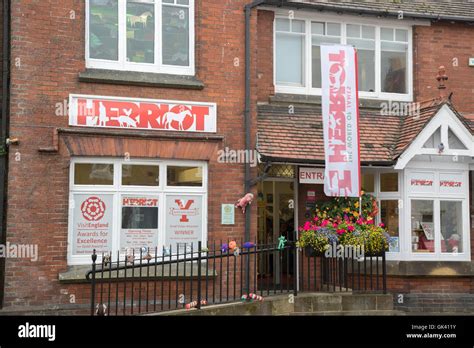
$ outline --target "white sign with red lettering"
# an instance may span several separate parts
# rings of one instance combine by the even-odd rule
[[[324,184],[324,169],[322,168],[306,168],[300,167],[299,170],[299,182],[302,184]]]
[[[129,98],[107,97],[80,95],[70,95],[69,106],[69,125],[75,126],[113,128],[178,131],[185,132],[206,132],[211,133],[216,132],[216,119],[217,107],[215,103],[186,102]]]
[[[435,177],[435,172],[411,172],[408,177],[409,193],[434,193],[436,188]]]
[[[357,59],[355,49],[349,45],[321,45],[322,77],[322,102],[325,155],[325,170],[324,189],[326,196],[358,197],[360,193],[360,156],[358,122],[359,116],[358,104]]]
[[[464,194],[464,177],[462,173],[440,173],[439,178],[439,187],[440,193],[451,194]]]

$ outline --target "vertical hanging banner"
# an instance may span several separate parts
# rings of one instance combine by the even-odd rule
[[[324,189],[326,196],[358,197],[360,193],[360,155],[358,122],[359,124],[357,69],[357,58],[355,49],[348,45],[321,45],[322,76],[322,102],[325,156],[325,162]]]

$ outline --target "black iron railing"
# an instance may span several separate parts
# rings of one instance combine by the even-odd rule
[[[289,272],[290,258],[295,257],[294,245],[288,244],[279,248],[277,244],[254,245],[244,248],[239,242],[239,251],[223,247],[223,243],[208,243],[208,248],[203,248],[200,241],[196,249],[191,245],[184,245],[174,253],[171,247],[165,252],[158,253],[158,248],[135,251],[130,255],[116,254],[114,260],[110,254],[102,254],[99,263],[97,253],[92,255],[92,270],[87,273],[86,278],[91,281],[91,315],[131,315],[187,308],[199,308],[204,305],[218,304],[246,300],[260,300],[264,295],[293,292],[296,288],[291,274],[295,274],[294,269]],[[296,266],[296,260],[291,260],[291,267]]]
[[[299,291],[317,291],[330,292],[343,291],[366,292],[386,292],[386,277],[385,252],[378,256],[365,256],[361,260],[351,257],[319,255],[308,257],[306,251],[297,249],[294,242],[262,244],[237,243],[239,250],[231,250],[222,241],[208,243],[205,249],[200,241],[195,249],[192,245],[184,245],[175,252],[170,248],[159,253],[158,248],[135,251],[130,254],[101,254],[100,261],[95,251],[92,257],[92,270],[87,273],[86,277],[91,283],[91,315],[132,315],[195,308],[199,309],[203,306],[241,301],[263,300],[264,297],[281,294],[292,294],[296,296]]]

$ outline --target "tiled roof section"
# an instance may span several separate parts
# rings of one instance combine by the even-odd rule
[[[305,162],[324,162],[324,152],[321,107],[296,106],[293,115],[289,113],[288,106],[279,106],[270,104],[259,106],[258,125],[258,150],[262,155],[275,159],[284,159]],[[382,115],[377,111],[360,110],[360,119],[361,162],[392,162],[401,122],[401,118],[397,116],[390,116]]]
[[[474,3],[467,0],[459,0],[455,1],[451,0],[436,1],[432,0],[416,0],[412,1],[406,0],[369,0],[365,1],[349,0],[338,1],[318,0],[288,0],[288,3],[294,3],[298,4],[313,5],[319,9],[323,9],[339,11],[358,11],[362,13],[384,14],[398,16],[398,11],[403,11],[405,17],[452,19],[453,20],[474,21]]]
[[[272,159],[293,162],[307,162],[320,163],[324,162],[324,148],[321,107],[304,105],[294,106],[294,113],[289,113],[288,105],[278,104],[259,105],[258,112],[258,150],[263,156]],[[421,102],[419,111],[406,116],[384,115],[378,110],[360,109],[360,131],[361,163],[369,163],[392,164],[408,147],[428,123],[438,112],[443,105],[447,105],[474,135],[474,116],[472,121],[459,114],[449,102],[444,102],[439,99],[434,99]]]

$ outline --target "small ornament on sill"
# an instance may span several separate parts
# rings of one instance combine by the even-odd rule
[[[126,254],[126,265],[133,265],[134,263],[134,257],[132,249],[127,249]]]
[[[103,261],[104,267],[107,267],[111,261],[111,257],[109,253],[107,252],[106,252],[103,257]]]
[[[149,252],[149,250],[146,255],[145,257],[144,255],[144,259],[149,262],[153,257],[152,256]]]
[[[284,249],[287,242],[286,238],[284,236],[280,236],[278,239],[279,242],[278,246],[278,250],[280,250]]]
[[[163,256],[170,256],[171,252],[170,254],[170,249],[168,248],[163,247]]]
[[[240,249],[237,247],[232,250],[234,250],[233,255],[234,253],[234,256],[238,257],[240,254]]]
[[[107,306],[105,305],[106,304],[101,303],[97,304],[95,314],[97,316],[107,316]]]
[[[245,242],[242,247],[246,249],[248,249],[252,248],[256,246],[256,244],[251,242]]]
[[[185,307],[187,310],[191,310],[189,309],[193,308],[197,307],[198,301],[193,301],[193,302],[186,304]],[[207,305],[207,301],[205,300],[201,300],[201,306],[203,306]]]

